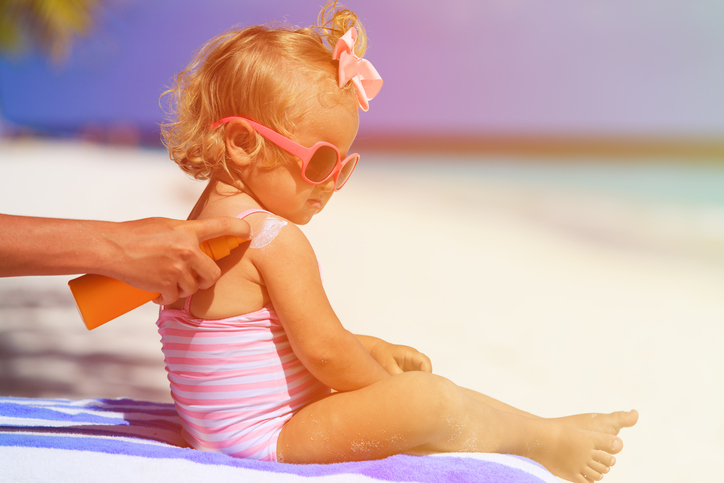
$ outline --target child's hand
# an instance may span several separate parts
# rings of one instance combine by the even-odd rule
[[[410,371],[422,371],[432,373],[432,367],[430,359],[425,355],[414,348],[402,345],[393,344],[380,340],[370,349],[370,354],[390,375],[395,375]]]

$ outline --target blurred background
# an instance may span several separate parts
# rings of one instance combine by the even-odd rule
[[[656,150],[655,143],[688,145],[689,149],[722,152],[724,125],[724,29],[724,3],[705,0],[613,0],[602,2],[559,0],[552,2],[451,0],[447,3],[412,0],[369,0],[353,6],[369,32],[368,56],[385,78],[385,89],[362,119],[359,144],[428,145],[444,144],[446,151],[453,140],[463,140],[466,148],[520,150],[525,148],[612,150],[614,146]],[[76,1],[4,0],[0,34],[6,54],[0,64],[0,105],[6,131],[83,136],[90,139],[158,145],[158,125],[163,119],[157,99],[204,41],[229,28],[278,21],[304,26],[313,24],[322,1],[188,0],[80,0]]]
[[[362,117],[355,148],[365,157],[351,181],[318,219],[303,228],[316,248],[330,300],[347,328],[418,347],[432,358],[437,373],[542,416],[636,408],[642,414],[640,425],[624,434],[626,448],[608,482],[715,480],[714,464],[724,450],[724,353],[724,30],[724,3],[705,0],[483,1],[366,0],[346,3],[362,18],[370,39],[367,56],[384,78],[385,86]],[[205,41],[228,28],[280,21],[305,27],[313,23],[322,2],[303,0],[149,0],[0,0],[0,212],[22,215],[123,220],[152,216],[185,218],[204,184],[191,181],[170,161],[159,143],[160,95]],[[73,398],[120,397],[170,402],[154,321],[157,309],[152,303],[88,333],[77,314],[64,277],[0,279],[0,395]]]

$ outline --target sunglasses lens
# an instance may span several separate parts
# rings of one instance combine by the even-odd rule
[[[305,175],[311,182],[320,182],[326,179],[333,171],[339,159],[337,152],[329,146],[320,146],[316,151],[310,160],[306,168]]]
[[[337,189],[341,188],[346,182],[354,170],[359,160],[359,156],[354,156],[353,158],[349,159],[345,165],[342,168],[339,174],[336,185],[337,185]]]

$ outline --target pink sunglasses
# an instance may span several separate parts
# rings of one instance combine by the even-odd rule
[[[334,181],[335,191],[340,190],[347,181],[354,170],[360,158],[359,154],[355,153],[348,156],[342,161],[338,147],[326,142],[317,142],[311,147],[307,148],[256,122],[240,116],[233,116],[224,118],[212,124],[209,128],[213,129],[234,119],[246,120],[257,132],[282,149],[302,160],[301,175],[305,182],[314,185],[322,184],[333,177]]]

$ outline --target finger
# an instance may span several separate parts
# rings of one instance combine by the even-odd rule
[[[195,293],[199,289],[199,284],[196,279],[193,273],[184,273],[181,277],[178,282],[179,292],[178,298],[184,298]]]
[[[153,302],[160,305],[169,305],[171,304],[180,298],[179,295],[178,286],[174,285],[175,286],[171,287],[163,293],[158,296]]]
[[[196,281],[200,289],[207,289],[214,285],[221,275],[221,270],[215,262],[209,257],[204,255],[199,257],[192,266],[192,270],[196,273]]]
[[[421,359],[420,363],[419,364],[419,370],[425,372],[432,373],[432,364],[430,359],[424,354],[420,353]]]
[[[406,370],[411,371],[422,371],[432,373],[432,365],[429,358],[425,355],[418,352],[406,359],[404,365]]]
[[[245,240],[251,239],[251,231],[250,227],[246,221],[230,217],[218,217],[207,219],[194,221],[192,227],[198,238],[199,242],[225,235],[229,235],[236,236]]]
[[[388,373],[392,375],[396,375],[404,373],[404,371],[394,360],[384,366],[383,366]]]
[[[160,296],[155,299],[152,302],[158,305],[163,305],[165,306],[170,305],[175,302],[178,298],[179,297],[166,299],[162,296]]]

